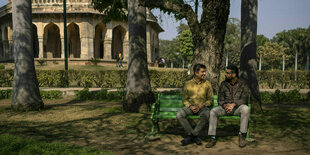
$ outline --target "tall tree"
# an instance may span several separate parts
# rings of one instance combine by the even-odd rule
[[[146,107],[150,108],[151,104],[154,100],[154,95],[151,90],[150,80],[149,77],[147,60],[146,47],[146,10],[144,6],[139,5],[139,0],[128,0],[128,13],[129,35],[129,55],[128,70],[126,90],[126,100],[124,103],[124,107],[126,111],[133,112],[138,112],[142,110],[145,110]],[[145,108],[140,108],[144,106]],[[141,105],[147,105],[145,106]]]
[[[261,107],[261,99],[259,91],[257,76],[257,69],[256,54],[257,46],[256,42],[257,28],[257,10],[258,4],[257,0],[242,0],[241,3],[241,48],[240,69],[240,78],[246,81],[248,85],[251,90],[251,93],[255,100],[259,102]]]
[[[191,62],[192,60],[193,53],[194,47],[192,39],[192,35],[189,29],[185,30],[184,29],[179,37],[178,35],[178,39],[180,46],[180,54],[182,58],[182,67],[184,70],[184,66],[186,62]]]
[[[288,49],[286,48],[281,45],[277,43],[267,42],[267,43],[261,46],[259,46],[258,51],[260,58],[263,57],[266,62],[271,65],[271,68],[273,71],[275,63],[276,64],[279,64],[279,61],[280,63],[283,57],[285,61],[286,60],[287,60],[289,56],[287,55],[286,55],[285,51]]]
[[[191,5],[195,1],[171,0],[141,0],[143,5],[150,8],[158,8],[162,11],[166,13],[173,14],[178,19],[186,19],[189,27],[191,31],[193,40],[194,50],[193,64],[200,63],[207,65],[207,76],[211,82],[213,86],[214,90],[218,90],[219,86],[219,78],[220,70],[222,70],[222,63],[224,43],[224,39],[226,30],[226,26],[228,19],[229,12],[230,2],[229,0],[201,0],[202,6],[201,20],[198,20],[198,14],[194,10]]]
[[[43,108],[44,104],[41,98],[34,64],[33,46],[32,31],[32,9],[31,0],[13,0],[12,3],[13,32],[13,47],[15,64],[13,84],[13,88],[12,101],[11,105],[12,109],[21,111],[28,110],[38,110]]]
[[[263,35],[257,35],[257,47],[261,47],[259,46],[263,47],[265,44],[265,43],[269,42],[269,39]],[[259,70],[261,70],[262,64],[262,55],[259,54]],[[256,49],[259,50],[259,48]]]
[[[227,65],[229,64],[233,64],[239,66],[240,66],[240,51],[241,33],[240,20],[239,20],[236,18],[230,18],[227,23],[225,38],[224,43],[224,50],[226,53],[226,57],[225,55]]]

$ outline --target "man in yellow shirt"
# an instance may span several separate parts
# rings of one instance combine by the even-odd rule
[[[179,110],[177,114],[177,118],[186,131],[188,136],[181,141],[182,145],[187,145],[192,143],[196,143],[198,145],[202,145],[201,140],[198,136],[203,127],[205,126],[209,119],[209,107],[212,103],[213,97],[213,92],[212,87],[210,82],[206,80],[206,66],[201,64],[196,64],[193,69],[194,71],[194,78],[186,82],[184,86],[183,105],[184,103],[185,107]],[[190,124],[186,118],[187,115],[200,115],[200,119],[195,128],[193,129]]]

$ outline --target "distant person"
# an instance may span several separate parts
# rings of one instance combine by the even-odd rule
[[[122,52],[119,52],[118,56],[119,62],[119,67],[123,68],[123,59],[124,57]]]
[[[162,56],[161,61],[164,68],[165,66],[165,60]]]
[[[185,107],[179,110],[177,114],[177,118],[186,131],[187,135],[180,143],[184,146],[193,143],[200,145],[202,144],[201,140],[198,136],[200,132],[209,120],[209,107],[212,103],[213,97],[213,92],[212,87],[210,82],[206,80],[206,66],[201,64],[196,64],[194,67],[194,78],[186,82],[184,86],[183,105],[184,103]],[[195,128],[193,129],[186,117],[189,115],[199,115],[200,119]]]
[[[248,126],[249,114],[249,109],[247,105],[249,93],[250,93],[249,89],[247,85],[244,81],[239,80],[238,72],[238,68],[234,65],[228,65],[225,74],[225,81],[222,82],[219,89],[218,97],[218,101],[219,107],[213,108],[210,112],[209,129],[208,134],[212,139],[206,144],[205,148],[210,148],[216,145],[216,139],[215,135],[216,135],[217,120],[219,116],[226,115],[241,115],[240,123],[239,140],[239,147],[244,147],[247,143],[245,139]]]

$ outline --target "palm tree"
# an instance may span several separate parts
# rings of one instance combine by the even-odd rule
[[[38,110],[43,108],[44,104],[41,98],[34,64],[34,56],[32,51],[33,47],[32,31],[32,11],[31,0],[13,0],[12,3],[13,32],[13,46],[15,65],[13,84],[12,104],[11,102],[12,109],[21,111],[28,110]]]
[[[154,95],[151,90],[150,80],[149,77],[147,60],[146,47],[146,8],[139,5],[139,0],[128,0],[128,13],[129,35],[129,57],[128,70],[126,90],[126,100],[124,103],[124,109],[129,112],[138,112],[146,109],[141,105],[146,105],[147,109],[150,109],[151,104],[154,100]]]

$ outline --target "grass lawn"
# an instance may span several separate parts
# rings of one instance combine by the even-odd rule
[[[118,154],[204,154],[208,153],[215,154],[219,153],[226,154],[309,154],[310,150],[310,106],[298,107],[265,107],[266,112],[264,117],[262,114],[253,114],[251,117],[251,134],[255,141],[251,143],[246,147],[241,149],[238,146],[237,137],[237,133],[239,129],[239,122],[223,120],[219,121],[217,133],[218,135],[218,142],[215,148],[207,149],[203,146],[191,145],[184,147],[180,146],[180,141],[185,134],[181,126],[174,120],[168,120],[160,123],[162,133],[160,140],[154,141],[145,141],[143,137],[150,132],[151,128],[150,113],[127,113],[123,112],[121,103],[117,102],[93,101],[79,101],[72,98],[54,100],[45,100],[45,109],[38,112],[32,111],[20,113],[21,112],[14,112],[10,110],[10,100],[0,100],[0,154],[4,154],[8,151],[25,154],[52,154],[56,153],[63,154],[109,154],[113,153]]]

